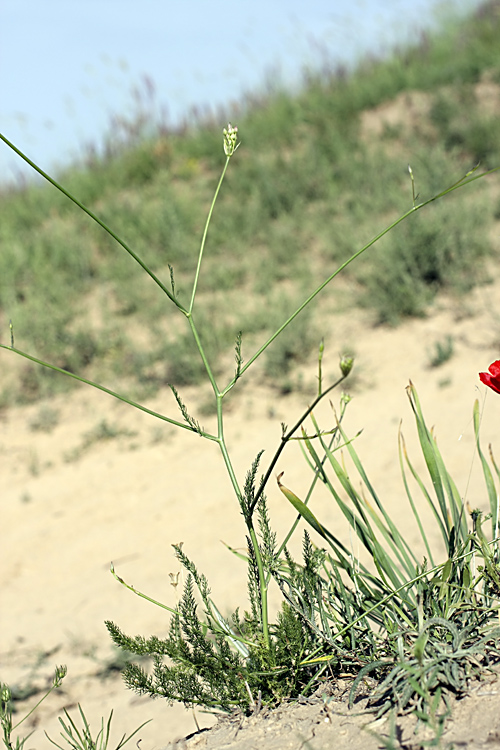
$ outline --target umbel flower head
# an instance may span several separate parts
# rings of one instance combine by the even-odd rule
[[[223,143],[226,156],[231,157],[240,144],[237,141],[237,136],[238,128],[228,123],[228,127],[223,129],[223,133],[224,139]]]
[[[491,364],[488,368],[489,372],[480,372],[479,377],[482,383],[483,383],[489,387],[495,392],[500,394],[500,359]]]

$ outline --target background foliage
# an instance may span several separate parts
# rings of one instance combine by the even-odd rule
[[[421,199],[437,191],[452,169],[464,172],[480,159],[484,168],[500,162],[500,132],[497,125],[498,108],[484,107],[486,85],[490,102],[500,83],[500,19],[498,2],[485,3],[472,17],[385,59],[363,61],[353,72],[332,68],[306,76],[300,93],[272,90],[248,96],[229,117],[237,120],[243,144],[237,155],[238,167],[228,175],[211,229],[199,301],[209,356],[228,348],[239,330],[261,344],[274,323],[263,310],[272,308],[281,322],[297,297],[312,289],[327,268],[333,267],[370,239],[390,217],[399,215],[409,204],[408,159],[416,175]],[[7,339],[9,318],[13,320],[17,346],[67,369],[100,379],[118,374],[151,391],[167,382],[196,383],[203,370],[186,346],[188,331],[163,314],[163,297],[146,279],[137,279],[134,264],[111,239],[50,186],[28,185],[0,196],[0,320],[3,341]],[[204,120],[177,132],[158,131],[154,138],[144,132],[144,113],[121,118],[123,134],[119,143],[110,142],[101,161],[89,152],[88,162],[68,169],[58,180],[116,230],[166,283],[173,264],[181,299],[196,262],[198,242],[220,164],[220,121]],[[460,295],[486,278],[484,261],[493,251],[488,233],[497,210],[482,185],[473,200],[464,194],[433,209],[423,220],[405,224],[372,253],[362,272],[349,271],[349,301],[374,308],[375,321],[394,324],[406,315],[422,315],[441,289]],[[14,380],[4,382],[0,403],[35,399],[70,382],[24,363]],[[296,385],[289,379],[289,366],[309,354],[300,332],[270,349],[265,372],[274,377],[279,373],[285,391]],[[399,114],[395,124],[372,129],[384,106]],[[333,300],[337,307],[347,305],[341,289]],[[314,333],[313,320],[300,323]]]

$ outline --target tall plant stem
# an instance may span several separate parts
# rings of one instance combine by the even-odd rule
[[[269,651],[270,645],[270,641],[268,611],[268,580],[265,574],[264,568],[257,537],[253,523],[252,517],[252,513],[244,513],[244,517],[247,528],[254,553],[258,570],[260,594],[262,625],[262,630],[265,646]],[[225,466],[234,490],[241,507],[242,501],[242,495],[226,444],[224,434],[222,401],[225,394],[219,393],[216,400],[217,405],[218,441]]]
[[[190,304],[188,311],[190,315],[193,311],[195,299],[199,278],[204,250],[206,242],[208,231],[214,209],[222,183],[224,179],[230,159],[228,155],[212,201],[206,221],[199,252],[197,265]]]
[[[299,514],[281,543],[277,553],[277,557],[280,557],[298,525],[302,517]],[[323,476],[320,468],[316,467],[310,486],[304,501],[305,505],[307,505],[312,495],[314,489],[318,481]],[[337,435],[338,429],[335,429],[328,447],[332,450]],[[343,403],[341,412],[338,419],[338,425],[342,422],[346,407],[346,403]],[[323,466],[327,459],[327,455],[326,452],[321,460],[321,466]],[[313,415],[311,414],[317,433],[319,433],[319,429]],[[270,580],[272,574],[268,574],[267,580]]]
[[[201,340],[191,313],[187,313],[186,316],[199,353],[201,357],[216,398],[218,398],[220,394],[215,377],[210,364],[204,350]]]
[[[269,637],[268,610],[268,589],[270,578],[265,572],[255,531],[252,518],[254,511],[259,499],[262,495],[267,483],[276,464],[284,448],[298,428],[300,427],[304,420],[312,411],[322,398],[341,383],[346,378],[343,376],[323,392],[319,394],[313,402],[292,428],[283,436],[280,444],[272,459],[267,471],[262,480],[258,490],[249,508],[248,513],[245,514],[245,519],[256,558],[259,578],[261,604],[262,624],[265,644],[268,648],[270,644]],[[221,412],[221,426],[222,424],[222,410]],[[222,394],[219,401],[222,401]]]

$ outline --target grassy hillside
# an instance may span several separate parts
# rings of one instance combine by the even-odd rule
[[[197,319],[207,353],[213,358],[226,350],[231,361],[234,339],[241,329],[245,340],[260,343],[316,284],[412,204],[407,164],[412,166],[420,196],[427,197],[458,179],[479,160],[483,169],[500,165],[500,2],[488,2],[470,18],[384,60],[364,60],[355,71],[332,70],[308,76],[299,95],[277,90],[249,98],[225,116],[238,126],[242,144],[232,162],[211,225],[201,281]],[[144,392],[168,383],[196,383],[203,366],[191,345],[188,327],[162,294],[112,239],[51,186],[32,186],[0,196],[0,339],[7,343],[11,318],[17,347],[64,368],[110,384],[118,373]],[[125,146],[109,145],[106,156],[58,176],[61,182],[130,245],[167,284],[172,265],[180,298],[189,293],[205,219],[223,162],[222,117],[182,131],[146,137],[140,122],[127,121]],[[374,308],[374,321],[395,325],[406,315],[423,315],[441,289],[460,296],[487,278],[485,261],[500,249],[492,244],[491,228],[500,211],[491,178],[446,199],[401,225],[323,296],[324,311],[360,304]],[[303,313],[292,328],[270,348],[265,367],[268,374],[280,377],[284,387],[293,387],[293,364],[308,355],[305,341],[315,346],[322,334],[322,320]],[[71,384],[67,380],[2,353],[0,361],[4,374],[0,404],[36,398]]]

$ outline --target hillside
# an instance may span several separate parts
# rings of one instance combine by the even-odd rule
[[[208,358],[219,373],[230,363],[237,332],[243,331],[243,355],[254,350],[329,273],[411,206],[411,185],[406,165],[412,164],[418,197],[423,200],[453,183],[479,162],[483,170],[500,164],[498,109],[500,96],[499,5],[487,2],[472,18],[385,60],[363,61],[355,71],[329,70],[308,77],[299,95],[276,90],[242,102],[226,116],[238,124],[241,143],[228,172],[211,222],[199,289],[197,322]],[[194,384],[203,376],[203,364],[192,347],[189,328],[160,291],[114,240],[50,185],[6,193],[0,199],[0,329],[7,344],[11,319],[17,347],[53,364],[110,385],[119,378],[136,398],[146,398],[167,383]],[[325,334],[321,315],[364,304],[374,311],[374,322],[395,325],[405,317],[424,315],[437,294],[448,291],[458,298],[488,278],[488,261],[498,250],[491,228],[500,211],[495,177],[458,193],[401,225],[330,286],[314,316],[307,309],[267,353],[263,375],[286,391],[299,386],[292,373]],[[133,114],[124,120],[121,142],[109,142],[107,156],[58,175],[60,182],[132,248],[169,287],[172,266],[179,300],[188,299],[205,220],[223,163],[221,120],[199,123],[181,133],[160,133],[148,140]],[[2,353],[3,380],[0,403],[31,401],[70,386],[71,381]]]

